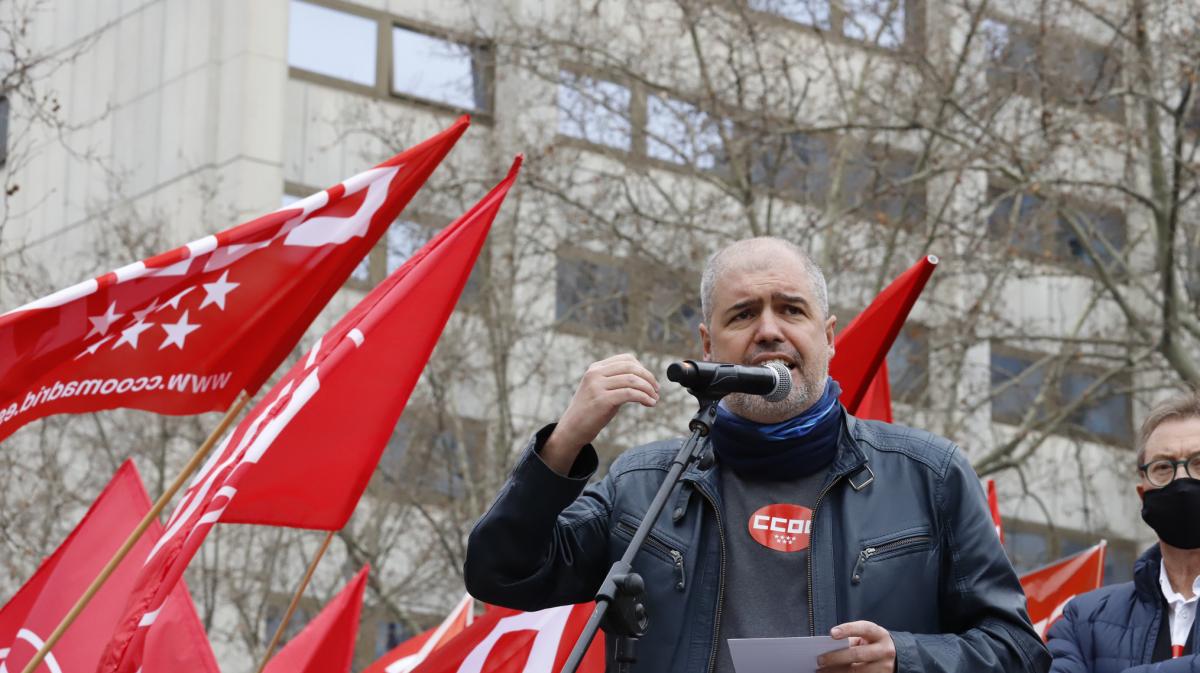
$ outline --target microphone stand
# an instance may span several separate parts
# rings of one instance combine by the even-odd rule
[[[645,634],[649,621],[644,601],[644,582],[640,575],[632,572],[632,563],[664,508],[671,492],[688,466],[694,462],[711,465],[712,461],[709,433],[716,417],[717,403],[726,393],[688,388],[689,393],[698,399],[699,409],[688,424],[692,434],[683,444],[671,464],[669,471],[620,560],[614,563],[595,596],[596,606],[560,673],[576,673],[602,622],[607,632],[617,635],[615,658],[620,672],[626,672],[635,660],[635,642]]]

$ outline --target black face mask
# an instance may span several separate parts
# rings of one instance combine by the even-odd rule
[[[1200,548],[1200,480],[1192,478],[1177,478],[1165,487],[1145,490],[1143,498],[1142,519],[1154,529],[1160,539],[1172,547],[1190,550]]]

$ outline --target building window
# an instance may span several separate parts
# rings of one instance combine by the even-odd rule
[[[821,205],[826,203],[833,188],[833,176],[840,173],[839,202],[853,214],[870,221],[908,226],[923,222],[926,210],[926,182],[917,177],[917,161],[914,156],[886,147],[871,145],[861,147],[846,139],[840,145],[838,137],[798,132],[782,136],[750,132],[746,136],[747,145],[754,154],[751,170],[751,182],[803,203]],[[756,142],[755,135],[763,137]]]
[[[851,206],[865,219],[886,224],[910,225],[924,221],[926,206],[926,190],[924,180],[914,179],[917,172],[915,158],[908,155],[889,152],[885,149],[870,147],[864,152],[850,158],[844,170],[842,191],[846,204]]]
[[[614,258],[574,248],[564,248],[558,252],[556,286],[556,316],[560,327],[570,332],[594,335],[642,350],[693,354],[699,352],[698,327],[702,319],[698,292],[692,284],[692,274],[678,272],[648,260]]]
[[[706,170],[714,169],[722,159],[722,140],[719,122],[693,104],[664,95],[654,94],[647,97],[646,152],[651,158]]]
[[[1133,446],[1132,406],[1128,377],[1116,377],[1099,384],[1103,373],[1099,370],[1073,361],[1057,368],[1042,356],[1011,350],[993,343],[991,357],[991,381],[992,387],[991,414],[993,422],[1021,424],[1029,409],[1034,408],[1033,422],[1042,422],[1054,416],[1058,410],[1084,400],[1064,421],[1059,432],[1081,439],[1125,447]]]
[[[1005,520],[1004,525],[1005,549],[1014,568],[1021,575],[1074,555],[1096,545],[1107,536],[1066,529],[1053,529],[1045,525],[1016,520]],[[1108,585],[1130,581],[1137,556],[1136,544],[1130,540],[1108,538],[1105,552],[1103,585]]]
[[[928,389],[930,352],[929,347],[929,329],[920,323],[906,322],[898,334],[886,357],[889,385],[893,401],[909,404],[921,404]]]
[[[831,138],[798,132],[766,139],[765,143],[751,143],[755,156],[751,171],[751,181],[806,203],[822,204],[832,187],[831,155],[834,148],[834,142]]]
[[[749,7],[757,11],[773,14],[794,22],[826,30],[832,29],[830,0],[749,0]]]
[[[629,322],[629,291],[630,281],[628,272],[620,266],[573,256],[559,255],[556,264],[556,318],[558,322],[601,332],[618,333],[624,330]]]
[[[722,135],[732,129],[727,121],[704,110],[697,104],[660,91],[649,91],[643,86],[631,87],[614,80],[563,68],[560,72],[558,91],[558,132],[561,136],[582,141],[594,146],[628,152],[655,162],[706,171],[718,169],[727,162]]]
[[[315,615],[319,608],[315,604],[314,600],[302,598],[284,630],[279,643],[282,646],[296,636]],[[290,602],[290,597],[285,595],[274,595],[266,608],[263,629],[262,643],[269,643],[279,626]]]
[[[896,48],[902,45],[905,39],[905,3],[901,0],[842,0],[841,7],[843,11],[842,22],[842,34],[849,38],[871,43],[888,48]]]
[[[684,274],[651,274],[643,276],[651,280],[645,292],[648,296],[644,304],[645,313],[642,333],[636,343],[644,348],[671,350],[676,352],[697,353],[701,350],[698,328],[702,320],[700,301],[691,277]]]
[[[562,135],[579,139],[590,143],[627,151],[632,148],[631,93],[628,87],[614,82],[576,73],[568,70],[561,70],[558,91],[558,131]]]
[[[993,239],[1004,241],[1013,250],[1024,256],[1044,261],[1069,264],[1090,269],[1094,261],[1088,252],[1089,245],[1105,268],[1118,272],[1121,268],[1115,264],[1127,243],[1127,230],[1124,216],[1118,211],[1101,209],[1093,205],[1056,199],[1050,202],[1041,196],[989,187],[989,197],[996,205],[988,216],[988,233]],[[1076,233],[1076,227],[1089,238],[1085,240]]]
[[[1120,86],[1120,63],[1114,50],[1063,34],[1046,33],[1035,27],[1012,21],[985,17],[979,27],[990,63],[987,72],[989,84],[996,89],[1010,90],[1027,95],[1048,96],[1062,103],[1077,103],[1111,117],[1120,117],[1123,111],[1121,99],[1109,93]]]
[[[402,643],[418,634],[404,622],[391,621],[381,618],[377,623],[374,652],[374,658],[378,659]]]
[[[377,468],[384,476],[386,493],[401,493],[420,502],[444,502],[462,495],[469,483],[480,483],[486,449],[487,427],[482,421],[451,415],[435,409],[410,403],[397,423]]]
[[[4,96],[0,96],[0,167],[6,163],[8,152],[8,128],[10,112],[10,106],[8,98]]]
[[[912,18],[915,0],[748,0],[749,7],[754,10],[775,15],[796,23],[832,32],[850,39],[892,49],[901,47],[914,31],[909,28]]]
[[[441,103],[466,110],[490,110],[490,101],[487,63],[489,59],[487,47],[466,44],[445,39],[400,26],[392,26],[392,92]]]
[[[291,0],[289,8],[288,62],[290,67],[370,87],[376,85],[376,62],[378,29],[376,20],[299,0]]]

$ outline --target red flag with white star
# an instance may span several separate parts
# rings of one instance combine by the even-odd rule
[[[68,537],[41,565],[30,579],[0,611],[0,671],[21,672],[94,578],[152,506],[132,461],[125,461]],[[139,571],[139,558],[127,557],[49,653],[36,671],[93,671],[118,619]],[[172,591],[147,649],[144,673],[166,673],[179,670],[212,673],[219,671],[185,584],[181,582]],[[163,529],[156,520],[134,549],[143,557]]]
[[[277,383],[218,446],[190,484],[167,525],[167,531],[150,552],[133,596],[98,671],[102,673],[135,673],[141,664],[147,628],[154,623],[159,607],[216,521],[334,530],[342,528],[351,515],[462,290],[502,202],[517,175],[521,161],[519,156],[506,178],[468,212],[449,225],[355,306]]]
[[[179,415],[226,409],[241,390],[253,394],[290,351],[311,322],[466,130],[468,122],[464,116],[448,129],[372,169],[278,211],[79,284],[0,315],[0,440],[34,419],[62,413],[81,413],[122,407]]]

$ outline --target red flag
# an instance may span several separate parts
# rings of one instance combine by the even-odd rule
[[[531,613],[499,608],[489,610],[457,637],[435,651],[412,673],[556,673],[562,669],[594,608],[594,602],[570,606],[562,606]],[[580,673],[602,673],[605,669],[604,637],[602,631],[594,639],[579,668]]]
[[[1020,581],[1026,595],[1028,612],[1035,630],[1045,639],[1050,626],[1060,617],[1067,602],[1076,595],[1100,588],[1103,583],[1104,559],[1106,542],[1102,541],[1095,546],[1071,556],[1022,576]]]
[[[989,507],[996,532],[1002,544],[1004,543],[1004,539],[1001,515],[999,510],[997,493],[994,479],[988,479],[986,486]]]
[[[470,626],[474,620],[474,599],[466,593],[463,598],[439,625],[401,643],[363,671],[363,673],[409,673],[433,652]]]
[[[929,255],[918,262],[896,279],[875,298],[870,305],[843,329],[836,339],[836,352],[830,364],[830,375],[843,387],[840,399],[850,413],[856,414],[873,378],[883,362],[890,348],[938,261],[937,256]]]
[[[269,661],[263,673],[324,673],[349,671],[352,663],[359,624],[363,593],[369,569],[369,565],[362,569],[312,620]]]
[[[893,417],[886,358],[880,365],[869,385],[856,411],[856,416],[865,419],[883,421],[889,423],[893,422]]]
[[[286,356],[313,319],[391,223],[466,129],[465,116],[442,133],[364,173],[270,214],[68,288],[0,316],[0,441],[29,421],[58,413],[78,413],[122,407],[179,415],[226,409],[241,390],[253,394]]]
[[[448,226],[354,307],[273,387],[213,453],[190,484],[167,525],[166,533],[150,552],[135,592],[99,671],[132,673],[138,669],[145,633],[165,595],[177,581],[213,524],[219,521],[337,530],[344,526],[359,499],[463,287],[501,203],[515,179],[521,162],[519,156],[506,178],[467,213]]]
[[[131,460],[124,462],[72,532],[0,612],[0,670],[19,671],[23,669],[128,535],[152,506]],[[127,557],[46,657],[37,671],[93,671],[118,619],[139,570],[139,560]],[[179,582],[164,608],[173,615],[166,628],[161,629],[155,636],[188,653],[188,671],[219,671],[185,585]],[[162,529],[155,521],[133,551],[145,554]],[[180,670],[158,666],[161,659],[155,659],[145,668],[146,673]]]

